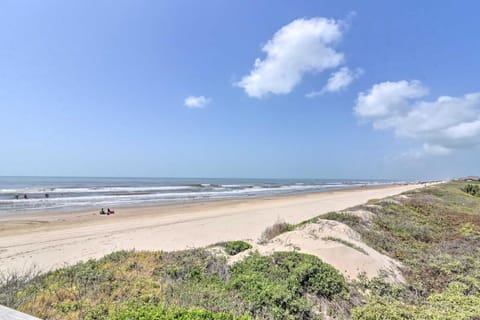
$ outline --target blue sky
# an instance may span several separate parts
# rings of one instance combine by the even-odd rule
[[[441,178],[479,173],[480,139],[480,71],[479,4],[475,1],[261,1],[12,1],[0,1],[0,175],[121,176],[326,178],[385,178],[406,179]]]

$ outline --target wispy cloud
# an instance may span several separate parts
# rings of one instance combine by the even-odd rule
[[[236,85],[244,89],[247,94],[252,97],[260,98],[270,94],[288,94],[299,84],[306,73],[314,73],[337,67],[344,62],[344,54],[336,51],[335,47],[340,41],[347,25],[345,21],[319,17],[308,19],[298,19],[284,26],[263,46],[262,50],[267,56],[263,59],[257,58],[249,75],[244,76]]]
[[[189,108],[195,109],[196,108],[203,108],[209,104],[211,100],[210,98],[206,98],[205,96],[190,96],[184,99],[184,105]]]
[[[347,88],[354,80],[358,78],[363,74],[363,71],[360,67],[355,70],[351,70],[347,67],[343,67],[338,70],[330,75],[326,85],[319,91],[310,92],[305,97],[312,98],[329,92],[331,93],[338,92]]]
[[[446,155],[456,149],[473,147],[480,144],[480,92],[467,94],[459,97],[442,96],[432,101],[422,99],[428,94],[428,90],[420,81],[408,81],[404,80],[396,82],[385,82],[376,84],[367,92],[363,92],[358,95],[354,109],[357,116],[364,120],[371,122],[376,129],[393,130],[397,136],[415,139],[421,143],[421,148],[408,152],[412,156],[417,158],[427,155]]]

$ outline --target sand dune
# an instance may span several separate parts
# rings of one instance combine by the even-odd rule
[[[364,274],[369,278],[385,273],[388,279],[393,282],[405,282],[400,270],[400,263],[389,257],[382,254],[371,248],[362,242],[359,234],[346,225],[337,221],[325,220],[320,221],[304,225],[295,230],[279,235],[265,244],[261,244],[253,243],[253,248],[232,257],[231,262],[233,263],[244,258],[244,257],[252,252],[256,251],[263,255],[268,255],[278,251],[296,251],[314,255],[318,257],[323,261],[330,264],[345,275],[347,277],[352,279],[357,278],[359,274]]]

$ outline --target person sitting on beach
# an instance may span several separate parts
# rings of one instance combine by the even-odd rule
[[[111,211],[109,207],[107,210],[107,215],[114,214],[114,212],[112,209]]]
[[[103,207],[100,212],[101,215],[105,215],[107,213],[103,210],[105,209]]]

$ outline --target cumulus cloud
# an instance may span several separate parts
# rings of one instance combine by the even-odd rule
[[[319,17],[308,19],[298,19],[284,26],[263,46],[262,50],[267,56],[263,59],[257,58],[249,75],[244,76],[236,85],[243,88],[248,95],[252,97],[260,98],[270,94],[289,94],[295,86],[299,84],[306,73],[313,72],[318,72],[337,67],[343,63],[344,59],[343,53],[335,51],[335,46],[341,39],[346,26],[346,22]]]
[[[424,100],[429,90],[419,81],[404,81],[376,83],[368,92],[363,92],[358,95],[354,111],[360,118],[371,122],[375,128],[394,131],[397,136],[414,139],[422,143],[422,148],[410,153],[416,157],[427,155],[443,155],[451,153],[455,149],[471,147],[480,144],[480,92],[467,94],[459,97],[442,96],[432,101]]]
[[[351,70],[347,67],[343,67],[335,72],[331,74],[328,80],[326,85],[319,91],[315,91],[307,94],[306,96],[310,98],[329,92],[338,92],[348,87],[352,82],[363,74],[363,70],[359,68],[355,70]]]
[[[385,82],[374,85],[368,93],[360,93],[357,99],[357,103],[355,109],[356,114],[362,117],[369,118],[377,118],[387,117],[393,113],[397,113],[403,110],[405,111],[409,105],[409,100],[412,99],[421,97],[427,94],[428,90],[418,81],[401,81],[397,82]]]
[[[203,108],[210,103],[211,99],[203,96],[188,96],[184,101],[184,105],[189,108]]]

